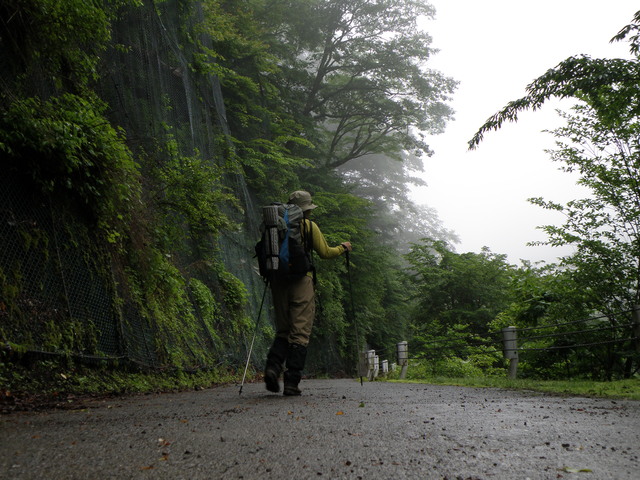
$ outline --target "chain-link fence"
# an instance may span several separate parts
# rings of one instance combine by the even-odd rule
[[[0,182],[0,278],[2,284],[0,299],[0,326],[3,340],[31,349],[52,352],[70,352],[90,356],[95,355],[112,358],[123,357],[124,348],[114,305],[114,285],[110,278],[111,267],[108,254],[93,241],[84,224],[76,219],[71,211],[65,212],[45,197],[35,197],[14,178],[5,177]]]
[[[246,333],[230,335],[226,332],[224,342],[218,340],[194,301],[187,308],[195,320],[188,337],[175,332],[162,331],[142,310],[139,299],[133,299],[121,266],[116,262],[108,244],[95,235],[72,209],[52,203],[50,198],[33,196],[31,188],[15,179],[4,177],[0,181],[0,335],[8,347],[102,359],[123,359],[151,367],[164,367],[166,360],[158,355],[158,338],[170,343],[173,336],[177,346],[186,352],[187,363],[195,367],[207,367],[197,351],[208,350],[221,363],[242,364],[249,339]],[[196,1],[188,5],[176,0],[152,2],[123,11],[113,25],[111,48],[102,56],[98,94],[109,106],[108,115],[113,124],[124,128],[129,147],[136,157],[158,165],[169,160],[161,147],[170,138],[175,141],[181,155],[197,155],[215,165],[219,160],[219,144],[229,133],[221,90],[215,76],[194,72],[194,55],[198,46],[188,38],[198,35],[196,25],[203,20]],[[217,241],[218,256],[227,270],[243,283],[248,292],[249,305],[246,314],[252,321],[264,287],[251,261],[258,228],[257,211],[241,175],[230,173],[222,180],[224,188],[237,198],[241,208],[226,212],[241,230],[220,235]],[[172,262],[185,278],[188,298],[190,294],[190,266],[194,261],[191,247],[176,245]],[[258,335],[253,357],[257,361],[265,355],[268,342],[264,335]],[[192,275],[215,291],[216,277],[202,278],[201,272]]]

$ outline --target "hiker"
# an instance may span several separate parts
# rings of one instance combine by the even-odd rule
[[[315,316],[315,299],[313,266],[303,277],[289,279],[274,279],[271,283],[276,326],[276,337],[267,355],[264,377],[267,390],[279,393],[280,387],[278,378],[287,364],[283,375],[284,385],[283,395],[301,395],[301,391],[298,387],[305,363],[308,345]],[[311,195],[305,191],[296,191],[290,194],[288,203],[298,206],[303,212],[304,218],[301,223],[301,231],[303,243],[308,249],[312,248],[322,259],[334,258],[352,249],[350,242],[344,242],[338,246],[330,247],[317,225],[309,219],[310,212],[317,207],[312,201]]]

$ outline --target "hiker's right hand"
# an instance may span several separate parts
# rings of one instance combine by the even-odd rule
[[[344,242],[341,244],[345,249],[345,251],[352,251],[352,246],[350,242]]]

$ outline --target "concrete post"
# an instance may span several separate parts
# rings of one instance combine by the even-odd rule
[[[377,378],[379,374],[380,367],[380,363],[379,356],[377,355],[374,356],[374,360],[373,377],[376,378]]]
[[[369,381],[373,381],[375,377],[374,373],[375,363],[375,350],[369,350],[365,353],[367,353],[367,369],[368,367],[367,376]]]
[[[389,373],[389,364],[388,360],[383,360],[382,363],[382,375],[385,376]]]
[[[408,342],[404,341],[397,344],[397,354],[398,364],[401,368],[400,379],[405,379],[408,367]]]
[[[503,339],[503,352],[504,358],[509,360],[508,379],[515,379],[517,375],[518,356],[517,345],[517,336],[516,327],[510,326],[502,329]]]

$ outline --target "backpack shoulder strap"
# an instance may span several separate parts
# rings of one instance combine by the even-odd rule
[[[310,261],[313,283],[315,285],[317,281],[316,270],[313,259],[314,259],[313,252],[313,222],[309,219],[302,218],[302,234],[304,247],[306,251]]]

